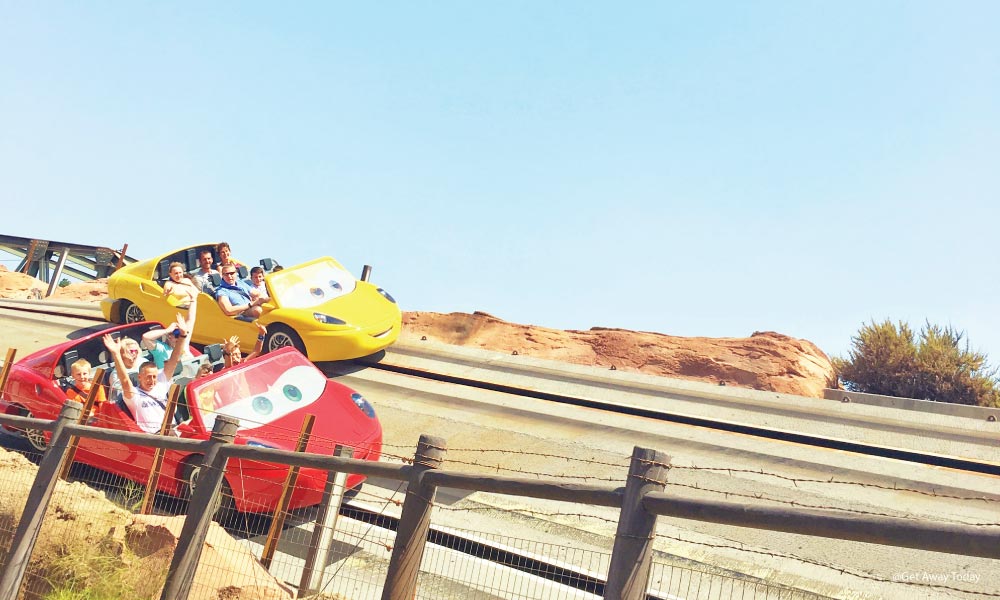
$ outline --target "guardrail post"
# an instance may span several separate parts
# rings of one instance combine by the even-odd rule
[[[607,578],[604,600],[643,600],[646,596],[657,516],[649,513],[642,508],[642,498],[648,492],[664,490],[670,459],[668,455],[652,450],[635,447],[633,452]]]
[[[214,503],[222,485],[228,458],[219,451],[226,445],[234,441],[239,425],[239,420],[223,415],[217,415],[214,424],[208,448],[203,459],[197,485],[192,495],[177,546],[174,552],[161,596],[161,600],[187,600],[212,518]]]
[[[397,530],[395,543],[388,568],[382,596],[382,600],[410,600],[414,597],[417,576],[430,525],[430,513],[436,490],[436,486],[424,483],[423,476],[427,470],[438,468],[443,461],[447,451],[445,439],[439,437],[420,435],[412,468],[409,475],[406,494]]]
[[[315,522],[301,578],[297,597],[301,598],[320,590],[328,561],[339,511],[343,500],[348,472],[329,470],[322,500]],[[353,448],[339,445],[335,448],[334,456],[344,458],[353,458]]]
[[[16,600],[32,552],[38,537],[45,513],[59,478],[62,465],[69,448],[69,439],[72,437],[65,427],[76,422],[80,417],[82,406],[79,402],[67,401],[63,406],[55,423],[50,443],[41,461],[33,484],[27,498],[24,510],[18,523],[0,580],[0,600]]]

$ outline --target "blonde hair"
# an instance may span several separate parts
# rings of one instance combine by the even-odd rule
[[[78,370],[85,370],[89,373],[92,365],[88,360],[84,358],[80,358],[74,362],[70,366],[70,374],[72,375],[73,371]]]

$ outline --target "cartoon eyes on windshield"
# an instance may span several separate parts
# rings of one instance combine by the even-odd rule
[[[298,402],[302,400],[303,396],[302,392],[297,386],[290,384],[283,386],[282,391],[285,398],[289,400],[294,402]]]
[[[264,423],[273,421],[303,406],[310,404],[321,397],[326,387],[326,378],[313,368],[305,366],[296,366],[286,371],[270,386],[266,392],[242,399],[218,409],[218,413],[223,414],[239,419],[245,424],[242,428],[248,429]]]
[[[328,283],[329,287],[336,293],[344,291],[343,285],[339,282],[335,280],[329,280]],[[313,297],[318,298],[322,298],[326,295],[324,290],[319,287],[314,287],[310,289],[310,293]]]
[[[258,396],[253,399],[251,406],[252,410],[256,413],[263,416],[269,415],[273,410],[273,404],[266,396]]]
[[[270,415],[273,411],[274,405],[268,397],[264,396],[257,396],[252,400],[251,407],[254,412],[262,416]],[[287,384],[282,387],[282,394],[284,398],[292,402],[300,402],[303,398],[303,393],[301,389],[295,385],[291,384]]]

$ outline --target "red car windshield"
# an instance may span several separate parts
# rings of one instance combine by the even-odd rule
[[[265,356],[244,368],[235,367],[194,382],[189,391],[188,398],[192,411],[198,410],[207,430],[213,427],[216,415],[223,414],[240,420],[240,429],[251,429],[273,422],[294,411],[311,404],[322,396],[328,380],[317,368],[298,352],[290,351]]]

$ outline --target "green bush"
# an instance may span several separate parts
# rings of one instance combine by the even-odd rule
[[[852,391],[931,400],[952,403],[993,407],[999,405],[1000,394],[998,390],[997,369],[990,367],[986,354],[971,351],[964,333],[949,327],[943,327],[927,322],[918,335],[904,322],[895,324],[888,319],[880,323],[865,324],[852,339],[852,348],[846,358],[835,357],[832,361],[845,388]]]

